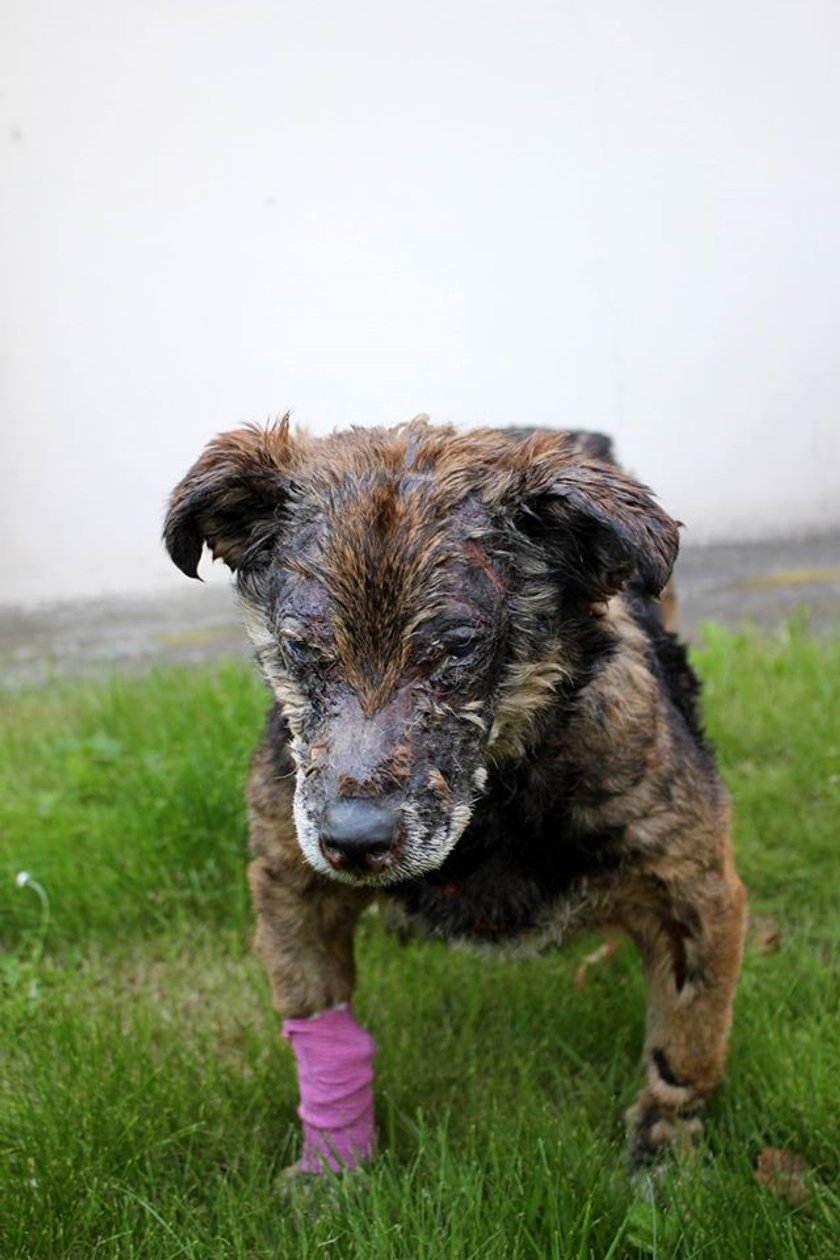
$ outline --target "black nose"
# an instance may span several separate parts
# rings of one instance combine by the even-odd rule
[[[325,857],[337,869],[352,869],[362,873],[376,873],[390,865],[397,842],[399,818],[398,810],[391,803],[362,798],[347,798],[331,804],[327,809],[321,831],[321,847]]]

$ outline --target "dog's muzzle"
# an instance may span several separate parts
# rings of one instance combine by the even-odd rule
[[[383,873],[393,864],[399,850],[401,816],[397,807],[387,800],[373,800],[366,798],[344,798],[327,807],[320,833],[320,848],[324,857],[335,870],[361,875],[374,875]]]

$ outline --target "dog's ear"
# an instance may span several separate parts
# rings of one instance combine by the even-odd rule
[[[248,426],[216,437],[171,494],[162,536],[173,562],[189,577],[198,577],[198,565],[205,542],[215,558],[220,558],[234,571],[259,560],[274,538],[290,493],[290,472],[295,459],[287,415],[270,427]]]
[[[648,488],[635,481],[615,465],[562,453],[562,447],[556,459],[540,458],[524,471],[518,526],[525,532],[538,540],[556,556],[558,566],[589,599],[602,600],[619,591],[636,572],[646,593],[659,594],[670,576],[679,548],[678,524],[659,507]]]

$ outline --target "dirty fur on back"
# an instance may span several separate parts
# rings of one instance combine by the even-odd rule
[[[696,1132],[698,1110],[722,1074],[743,933],[744,899],[730,850],[728,803],[700,725],[697,681],[678,640],[665,628],[660,600],[678,552],[678,526],[647,489],[615,464],[608,439],[592,434],[539,430],[456,430],[419,419],[390,429],[353,429],[319,440],[291,430],[287,418],[267,429],[245,427],[213,440],[172,495],[164,539],[178,567],[195,577],[204,544],[234,571],[245,622],[274,701],[248,789],[254,861],[249,874],[259,921],[257,947],[269,972],[275,1004],[284,1015],[303,1016],[348,999],[354,986],[352,935],[357,915],[375,896],[386,901],[404,928],[492,947],[541,950],[581,928],[624,930],[640,947],[648,984],[645,1084],[628,1116],[634,1153],[640,1158]],[[386,857],[365,867],[338,865],[325,839],[328,819],[347,802],[387,803],[395,822]]]

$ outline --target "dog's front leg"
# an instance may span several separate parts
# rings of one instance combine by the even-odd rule
[[[746,913],[746,895],[727,851],[722,872],[680,872],[679,878],[656,879],[657,895],[626,922],[640,947],[648,985],[648,999],[644,1058],[647,1081],[627,1115],[633,1161],[639,1165],[670,1147],[688,1145],[702,1127],[697,1113],[723,1076],[735,989],[741,961]]]
[[[297,854],[290,853],[288,859],[260,856],[249,867],[249,881],[259,921],[254,948],[266,967],[271,986],[273,1005],[283,1018],[283,1036],[290,1042],[297,1061],[300,1096],[299,1114],[303,1125],[303,1151],[297,1171],[309,1174],[354,1167],[371,1157],[375,1143],[373,1116],[373,1060],[376,1048],[371,1036],[356,1022],[350,1006],[354,985],[353,932],[358,916],[370,899],[369,895],[333,884],[307,869]]]

